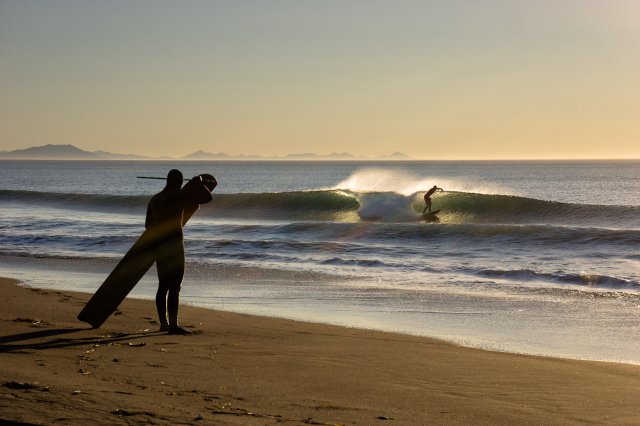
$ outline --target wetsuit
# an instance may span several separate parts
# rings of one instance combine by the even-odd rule
[[[423,211],[423,215],[427,210],[428,209],[430,213],[431,211],[431,207],[432,203],[431,198],[430,198],[432,194],[436,192],[437,189],[439,189],[438,187],[434,185],[431,189],[426,192],[424,196],[424,200],[426,205]]]
[[[179,186],[167,186],[164,190],[152,197],[148,205],[145,227],[153,234],[154,248],[159,284],[156,296],[156,305],[159,317],[161,329],[166,329],[170,326],[177,327],[177,321],[179,301],[179,294],[184,274],[185,264],[185,259],[183,241],[183,213],[186,202]],[[169,317],[167,322],[167,312]]]

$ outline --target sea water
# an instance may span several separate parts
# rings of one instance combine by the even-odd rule
[[[0,163],[0,275],[15,277],[33,286],[93,292],[143,230],[147,201],[164,186],[161,180],[136,179],[136,175],[164,177],[170,168],[179,168],[188,177],[203,173],[214,174],[219,182],[212,202],[202,207],[185,228],[187,267],[181,301],[203,307],[439,337],[475,347],[546,355],[639,363],[640,359],[640,161],[502,162],[191,162],[5,161]],[[425,222],[421,217],[424,191],[436,184],[446,190],[433,195],[433,209],[440,209],[437,221]],[[153,298],[156,284],[154,267],[131,294],[135,297]]]

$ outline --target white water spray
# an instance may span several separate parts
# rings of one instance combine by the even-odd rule
[[[467,192],[487,194],[515,195],[511,191],[499,188],[493,185],[488,185],[475,181],[475,176],[470,176],[467,180],[433,177],[417,176],[409,173],[375,168],[366,168],[354,172],[351,176],[335,185],[332,189],[345,190],[356,193],[371,192],[392,192],[408,196],[426,191],[434,185],[443,188],[447,191]]]

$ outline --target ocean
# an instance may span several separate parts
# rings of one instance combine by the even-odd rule
[[[170,168],[179,168],[186,177],[211,172],[219,180],[212,203],[202,206],[185,228],[187,267],[181,302],[216,309],[436,337],[472,347],[540,355],[640,363],[640,161],[358,162],[0,161],[0,276],[14,277],[32,286],[93,293],[143,230],[147,201],[164,186],[162,181],[139,179],[135,176],[165,176]],[[426,222],[421,219],[424,191],[435,184],[446,190],[433,195],[433,209],[439,209],[438,221]],[[153,298],[157,284],[154,267],[132,292],[132,297]]]

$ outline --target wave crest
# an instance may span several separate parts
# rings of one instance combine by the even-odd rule
[[[318,190],[275,193],[214,194],[214,201],[203,206],[197,214],[202,217],[247,218],[255,219],[356,221],[405,222],[420,220],[424,204],[422,191],[407,195],[392,192],[356,192],[341,190]],[[433,209],[439,209],[440,223],[459,224],[536,224],[569,225],[635,229],[640,228],[640,206],[602,206],[555,202],[508,195],[471,193],[467,192],[444,192],[433,195]],[[24,204],[34,204],[62,209],[129,213],[134,212],[144,214],[150,195],[72,194],[26,191],[0,190],[0,201]]]

